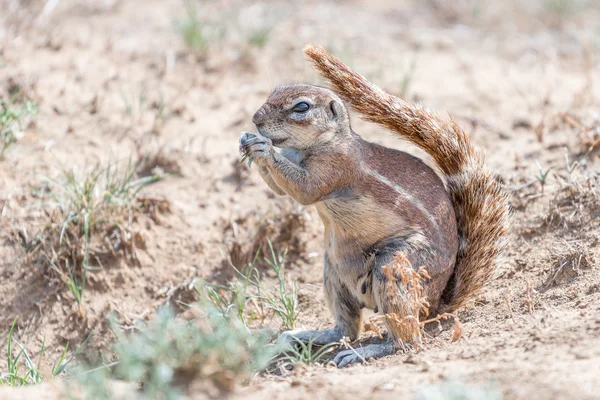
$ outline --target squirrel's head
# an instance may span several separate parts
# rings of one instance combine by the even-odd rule
[[[258,111],[254,115],[252,120],[261,135],[272,140],[274,146],[284,148],[290,148],[301,150],[332,142],[341,137],[350,134],[351,130],[348,112],[340,98],[329,89],[308,85],[292,85],[277,87]]]

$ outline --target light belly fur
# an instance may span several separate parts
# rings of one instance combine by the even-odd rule
[[[366,196],[362,196],[357,198],[325,200],[316,204],[317,210],[323,222],[325,230],[324,243],[331,267],[338,278],[368,307],[374,307],[374,302],[371,293],[363,294],[361,289],[363,283],[374,264],[374,258],[368,252],[370,248],[381,240],[400,235],[407,229],[403,220],[399,214],[391,210],[385,210],[372,199]]]

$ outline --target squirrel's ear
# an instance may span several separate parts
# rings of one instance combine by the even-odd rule
[[[337,120],[342,113],[340,106],[335,100],[332,100],[329,105],[329,109],[331,114],[332,119]]]

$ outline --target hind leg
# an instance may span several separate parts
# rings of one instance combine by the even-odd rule
[[[351,349],[341,351],[331,360],[340,368],[353,364],[363,362],[370,359],[375,359],[394,354],[397,349],[395,341],[393,339],[393,335],[389,334],[382,342],[365,346],[355,346]],[[392,255],[376,254],[375,259],[375,264],[373,268],[371,286],[371,290],[375,299],[376,306],[375,311],[385,314],[390,308],[384,300],[381,275],[381,271],[384,266],[389,264],[393,259]]]
[[[407,246],[405,242],[399,241],[392,241],[376,250],[372,278],[372,291],[378,312],[384,315],[394,314],[401,317],[415,314],[414,302],[407,298],[408,291],[401,281],[400,277],[392,273],[388,266],[394,261],[396,252],[401,251],[406,255],[406,265],[415,268],[422,266],[426,267],[432,278],[430,282],[425,282],[427,296],[433,311],[436,307],[441,293],[452,271],[452,263],[444,260],[440,254],[436,254],[427,248]],[[385,319],[389,337],[380,343],[343,351],[337,354],[333,361],[340,367],[359,362],[372,358],[378,358],[395,353],[397,349],[405,343],[410,343],[414,337],[414,331],[409,325],[396,323],[392,320]]]
[[[324,278],[324,285],[325,293],[329,308],[334,316],[335,324],[333,328],[322,330],[296,330],[284,332],[278,338],[278,343],[292,344],[297,340],[304,342],[311,342],[318,345],[323,345],[338,342],[344,337],[348,337],[352,340],[356,340],[359,336],[362,325],[362,318],[361,303],[351,292],[347,287],[339,278],[332,267],[326,253],[325,257]]]

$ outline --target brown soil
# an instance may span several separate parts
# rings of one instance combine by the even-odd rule
[[[511,191],[514,223],[506,262],[478,300],[459,314],[465,335],[453,344],[451,324],[418,354],[399,354],[351,368],[309,367],[284,377],[262,376],[235,391],[240,398],[398,398],[454,377],[470,384],[497,381],[506,399],[547,398],[600,399],[600,196],[600,153],[588,150],[600,137],[600,9],[591,1],[478,2],[474,1],[349,1],[267,2],[253,5],[240,1],[203,2],[198,16],[227,30],[223,39],[209,39],[209,52],[201,61],[190,55],[173,24],[185,14],[183,3],[172,1],[4,1],[0,2],[0,95],[16,84],[40,106],[39,116],[0,162],[0,336],[3,343],[14,316],[19,316],[17,335],[34,353],[45,339],[50,363],[68,342],[75,347],[93,330],[97,330],[90,346],[104,351],[112,338],[103,321],[108,310],[117,311],[123,324],[152,316],[157,306],[171,300],[190,301],[192,279],[222,280],[232,275],[226,260],[242,261],[262,245],[255,235],[277,236],[277,245],[291,247],[290,272],[300,282],[300,327],[320,328],[332,323],[322,295],[321,224],[312,209],[298,210],[289,201],[273,198],[253,167],[248,171],[238,166],[238,133],[252,129],[251,116],[275,85],[293,82],[322,83],[301,54],[304,44],[318,42],[385,89],[454,116],[487,153],[487,162]],[[174,175],[144,189],[144,196],[167,200],[170,211],[140,218],[134,222],[144,244],[138,262],[117,258],[91,275],[81,311],[59,282],[40,275],[23,255],[14,232],[33,232],[43,218],[43,207],[32,191],[66,166],[84,168],[133,154],[150,155],[143,169],[146,174],[158,168]],[[355,118],[354,129],[369,140],[419,153],[382,130]],[[43,386],[14,391],[0,388],[0,398],[55,398],[54,392]],[[252,28],[272,26],[265,48],[251,47],[243,38]],[[550,172],[542,189],[537,163]],[[570,173],[565,157],[580,164]]]

